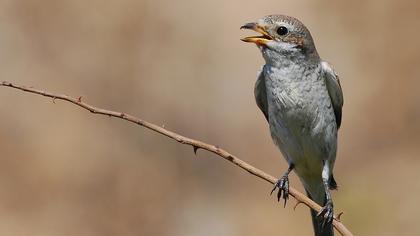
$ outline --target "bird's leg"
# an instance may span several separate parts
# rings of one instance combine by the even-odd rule
[[[329,179],[331,175],[330,172],[329,165],[328,161],[324,161],[323,164],[322,178],[326,196],[326,201],[324,206],[322,207],[317,216],[320,218],[321,228],[323,228],[328,225],[331,224],[334,218],[332,198],[329,189]]]
[[[278,202],[283,194],[284,204],[284,208],[286,205],[286,203],[288,199],[289,193],[289,183],[288,176],[293,169],[295,164],[291,163],[288,169],[281,178],[280,177],[274,185],[274,187],[271,192],[270,195],[278,188],[277,198],[278,200]]]

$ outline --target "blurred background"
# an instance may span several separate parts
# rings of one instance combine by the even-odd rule
[[[248,162],[275,176],[280,176],[288,166],[271,140],[266,122],[254,101],[253,88],[257,72],[264,61],[256,47],[238,40],[250,33],[238,30],[241,25],[268,14],[279,13],[295,16],[303,21],[311,31],[321,57],[332,63],[340,75],[345,97],[342,127],[339,134],[339,150],[334,174],[340,187],[333,195],[336,212],[344,211],[342,221],[356,235],[420,235],[418,220],[420,187],[420,92],[420,58],[419,3],[415,1],[291,1],[268,0],[264,1],[126,0],[115,1],[83,0],[0,0],[0,76],[3,80],[82,98],[86,102],[108,109],[126,112],[185,135],[222,147]],[[272,186],[202,149],[195,158],[191,148],[125,121],[91,114],[70,104],[2,87],[0,93],[0,235],[227,235],[312,235],[309,209],[301,205],[293,212],[294,199],[285,208],[269,195]],[[299,180],[293,175],[290,185],[302,190]]]

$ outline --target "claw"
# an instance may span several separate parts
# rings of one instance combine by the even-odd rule
[[[284,208],[286,205],[287,201],[289,197],[289,181],[287,176],[284,176],[278,180],[274,185],[273,189],[271,191],[270,195],[278,188],[277,196],[277,200],[280,201],[280,197],[284,199]]]
[[[326,203],[324,207],[323,206],[317,215],[318,218],[321,218],[320,223],[322,228],[324,228],[332,223],[332,222],[334,218],[333,209],[333,205],[330,201]]]

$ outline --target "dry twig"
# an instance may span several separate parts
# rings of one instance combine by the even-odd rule
[[[273,184],[278,180],[276,178],[243,161],[225,150],[213,145],[189,138],[168,130],[163,127],[165,126],[159,126],[122,112],[117,112],[95,107],[82,101],[82,97],[75,98],[61,94],[56,94],[28,87],[16,85],[6,81],[2,81],[0,85],[1,86],[9,87],[21,90],[27,92],[52,98],[54,103],[57,100],[61,100],[69,102],[81,107],[95,114],[99,114],[122,119],[144,127],[173,139],[180,143],[192,146],[195,154],[198,149],[203,149],[213,153],[238,166],[251,174],[256,176]],[[311,208],[319,212],[321,208],[319,205],[295,189],[291,187],[289,189],[289,194],[295,198],[300,203],[302,203]],[[334,217],[333,225],[340,234],[344,236],[350,236],[354,235],[339,221],[341,215]]]

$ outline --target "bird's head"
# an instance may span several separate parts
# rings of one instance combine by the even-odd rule
[[[319,59],[313,40],[309,31],[298,19],[283,15],[268,15],[252,23],[248,23],[242,26],[241,29],[249,29],[259,33],[262,35],[246,37],[240,40],[245,42],[254,43],[258,46],[261,51],[266,62],[270,64],[284,60],[289,60],[293,61],[296,60],[315,61]]]

